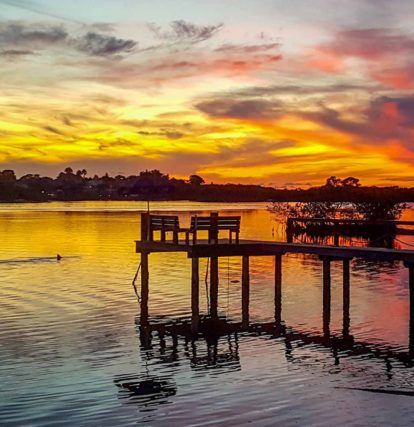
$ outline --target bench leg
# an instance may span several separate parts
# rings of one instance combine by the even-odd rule
[[[193,235],[193,244],[196,244],[197,240],[197,232],[198,231],[194,230]]]
[[[232,243],[232,230],[229,230],[229,243]]]
[[[236,234],[236,244],[240,243],[239,242],[239,231],[237,231]]]
[[[166,234],[165,230],[161,230],[161,237],[160,235],[161,242],[165,242],[166,238]]]
[[[185,241],[186,245],[189,245],[189,233],[187,230],[185,233]]]
[[[173,232],[173,243],[178,244],[178,233],[175,229]]]

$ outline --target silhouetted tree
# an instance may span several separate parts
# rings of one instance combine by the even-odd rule
[[[192,185],[196,186],[201,185],[205,183],[204,179],[198,175],[193,174],[195,175],[190,175],[189,178],[188,182]]]

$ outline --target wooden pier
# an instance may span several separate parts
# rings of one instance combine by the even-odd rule
[[[372,236],[379,233],[382,237],[384,242],[390,247],[392,246],[392,240],[397,234],[402,235],[414,235],[414,221],[404,220],[383,220],[371,221],[362,219],[332,218],[289,217],[286,221],[286,234],[287,242],[293,242],[295,236],[302,234],[325,235],[329,235],[333,236],[335,245],[339,245],[339,235],[352,236]]]
[[[246,328],[249,324],[250,266],[250,256],[271,256],[275,258],[274,287],[275,325],[281,325],[282,275],[283,255],[293,253],[312,254],[320,257],[323,274],[323,293],[322,298],[324,335],[328,337],[331,308],[331,261],[341,261],[343,268],[343,335],[347,336],[349,332],[350,290],[350,260],[357,258],[380,262],[389,261],[401,261],[409,271],[410,315],[410,348],[414,348],[414,251],[408,250],[398,250],[381,248],[316,245],[268,241],[240,240],[236,243],[231,243],[226,239],[211,238],[207,240],[200,240],[195,243],[187,241],[183,242],[175,241],[156,241],[147,239],[148,214],[142,214],[141,223],[141,240],[136,242],[136,252],[141,254],[141,291],[143,304],[141,306],[142,323],[147,322],[148,316],[149,271],[149,254],[157,252],[184,252],[191,260],[191,308],[192,314],[191,329],[194,334],[198,333],[200,325],[199,302],[199,258],[210,258],[210,315],[213,320],[218,318],[218,294],[219,284],[218,261],[220,257],[242,257],[242,325]]]

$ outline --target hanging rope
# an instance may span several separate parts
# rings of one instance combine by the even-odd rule
[[[208,280],[209,264],[210,258],[207,258],[206,268],[205,279],[206,294],[207,310],[208,315],[210,315],[210,310],[209,293]]]
[[[136,280],[138,276],[141,266],[141,261],[138,266],[137,270],[133,279],[132,284],[134,291],[138,301],[138,303],[141,303],[141,298],[138,292],[136,285]]]

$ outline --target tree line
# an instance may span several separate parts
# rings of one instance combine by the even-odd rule
[[[414,202],[414,188],[362,186],[358,178],[350,177],[342,179],[333,176],[328,178],[324,185],[312,187],[308,189],[289,189],[268,187],[259,185],[225,184],[207,184],[202,177],[193,174],[186,179],[179,179],[172,177],[157,170],[146,170],[130,176],[117,175],[89,176],[85,169],[75,171],[68,167],[55,178],[47,177],[36,174],[27,174],[18,178],[13,170],[6,170],[0,171],[0,202],[28,202],[94,200],[185,200],[213,202],[259,202],[264,201],[287,202],[310,202],[314,201],[329,202],[361,202],[380,200],[388,200],[395,203],[402,202]]]

